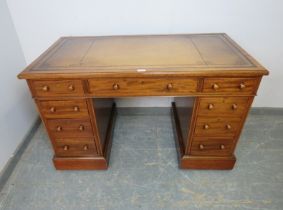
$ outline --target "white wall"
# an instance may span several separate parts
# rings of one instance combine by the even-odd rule
[[[283,18],[283,0],[236,0],[232,1],[224,0],[114,0],[59,0],[27,0],[23,1],[17,0],[7,0],[27,63],[31,62],[60,36],[73,35],[104,35],[127,34],[146,34],[179,33],[222,32],[226,32],[237,42],[271,71],[271,75],[264,78],[258,95],[253,106],[268,107],[283,107],[283,98],[281,92],[283,88],[283,58],[283,46],[282,42],[283,32],[282,22]],[[169,106],[169,99],[156,99],[142,103],[138,101],[123,101],[121,105],[152,105],[156,104]]]
[[[0,35],[0,71],[1,75],[0,80],[0,96],[1,100],[0,105],[0,171],[12,155],[18,145],[22,140],[33,123],[36,117],[36,113],[30,96],[29,96],[26,83],[17,79],[17,74],[26,64],[24,58],[9,12],[7,5],[5,0],[0,0],[0,24],[1,28]]]

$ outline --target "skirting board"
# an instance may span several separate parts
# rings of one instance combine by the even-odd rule
[[[25,137],[24,136],[23,141],[19,146],[15,152],[15,155],[11,158],[2,171],[0,175],[0,192],[4,186],[12,173],[16,165],[20,159],[23,153],[31,140],[39,126],[41,122],[42,121],[38,118],[32,126]],[[117,112],[118,110],[118,115],[144,115],[148,114],[153,115],[166,115],[170,116],[170,107],[118,107]],[[255,107],[250,110],[250,114],[253,115],[283,115],[283,108],[273,108],[259,107]]]
[[[250,109],[249,114],[256,115],[283,115],[283,108],[279,108],[263,107],[253,107],[255,108],[251,108],[251,111]]]

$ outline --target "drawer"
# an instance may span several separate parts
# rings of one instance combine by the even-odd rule
[[[249,108],[249,104],[250,98],[248,97],[206,97],[204,98],[200,98],[199,101],[199,108],[198,115],[203,115],[207,116],[212,115],[222,115],[237,116],[241,116],[246,113],[246,112]]]
[[[47,126],[50,133],[51,131],[52,136],[56,138],[75,137],[92,137],[93,135],[91,124],[89,120],[72,120],[64,119],[62,120],[47,120]]]
[[[226,93],[245,94],[255,94],[259,83],[259,80],[256,78],[205,78],[204,81],[203,92],[208,93]]]
[[[83,96],[84,94],[82,83],[82,81],[78,80],[67,80],[49,81],[51,80],[45,81],[40,81],[42,80],[38,81],[31,81],[31,86],[34,94],[38,97],[43,97],[62,96]]]
[[[123,78],[112,79],[102,78],[92,79],[88,80],[88,89],[90,93],[96,96],[147,96],[156,95],[154,96],[186,95],[196,92],[198,87],[198,80],[194,78],[133,78],[127,78],[123,79]]]
[[[195,139],[194,139],[191,146],[191,150],[190,154],[192,155],[201,156],[229,156],[231,155],[233,151],[232,152],[233,143],[232,139],[217,139],[201,138],[197,138]]]
[[[87,118],[89,117],[88,112],[86,101],[87,100],[67,100],[61,101],[40,101],[38,102],[41,112],[45,118]]]
[[[198,117],[196,121],[196,125],[194,133],[194,136],[222,136],[231,137],[235,136],[241,125],[241,119],[239,118],[226,117],[228,118],[223,117],[219,117],[215,116],[216,117]]]
[[[76,157],[83,156],[95,156],[97,155],[97,151],[94,140],[93,138],[82,138],[80,139],[56,139],[55,146],[55,150],[56,156],[68,157],[67,156],[71,157],[78,156]]]

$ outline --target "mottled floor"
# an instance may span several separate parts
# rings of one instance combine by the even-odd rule
[[[170,119],[170,115],[118,115],[115,131],[109,170],[105,171],[55,171],[51,161],[52,155],[51,146],[42,125],[38,130],[3,190],[0,199],[0,209],[21,210],[43,209],[50,210],[64,209],[68,210],[91,209],[112,210],[143,209],[208,209],[212,210],[251,209],[283,209],[283,117],[279,115],[250,115],[242,135],[236,152],[238,160],[233,171],[214,171],[182,170],[178,169],[177,160]]]

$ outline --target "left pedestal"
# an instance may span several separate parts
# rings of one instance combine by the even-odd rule
[[[55,153],[53,160],[55,168],[59,170],[104,170],[108,168],[112,139],[112,134],[116,113],[116,108],[112,99],[94,99],[85,97],[83,87],[82,81],[78,80],[58,81],[29,81],[29,86],[35,99],[41,118],[45,125]]]
[[[54,155],[53,160],[54,165],[57,170],[104,170],[108,169],[112,143],[112,134],[115,122],[116,114],[116,107],[114,103],[113,103],[108,120],[105,119],[105,123],[104,128],[106,128],[102,142],[100,139],[102,138],[103,133],[99,133],[99,130],[97,133],[98,138],[99,142],[96,147],[100,147],[102,152],[101,155],[91,154],[94,156],[88,156],[82,157],[84,156],[70,157],[62,157]],[[98,125],[101,123],[100,121],[97,126],[96,127],[100,129],[104,129]]]

